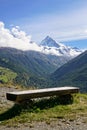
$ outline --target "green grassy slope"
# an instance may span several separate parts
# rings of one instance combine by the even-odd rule
[[[12,83],[15,78],[17,77],[17,73],[16,73],[9,69],[8,68],[0,67],[0,83],[4,84],[5,83]]]

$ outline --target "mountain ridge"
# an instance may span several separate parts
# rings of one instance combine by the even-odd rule
[[[69,46],[67,46],[61,43],[58,43],[50,37],[48,35],[46,38],[41,41],[40,46],[42,49],[41,50],[43,53],[55,55],[60,56],[67,55],[65,56],[72,57],[73,58],[82,53],[82,50],[78,49],[77,47],[73,47],[73,48]]]
[[[53,81],[54,87],[55,85],[58,86],[66,86],[68,85],[81,87],[80,88],[82,92],[87,92],[87,51],[84,52],[75,58],[71,60],[62,66],[54,72],[51,76],[51,78]]]

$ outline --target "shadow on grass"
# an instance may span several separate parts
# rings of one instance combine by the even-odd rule
[[[73,102],[73,97],[70,95],[62,95],[64,96],[54,97],[46,98],[35,100],[29,100],[31,101],[28,100],[24,102],[23,102],[20,104],[16,104],[11,108],[7,111],[1,114],[0,115],[0,121],[2,121],[14,118],[15,116],[19,116],[21,112],[26,112],[24,111],[28,112],[32,112],[35,113],[40,112],[36,110],[39,110],[48,109],[58,105],[63,105],[72,104]]]
[[[22,111],[22,107],[20,105],[16,104],[13,106],[13,107],[1,114],[0,115],[0,121],[2,121],[10,119],[18,115],[20,115],[21,111]]]

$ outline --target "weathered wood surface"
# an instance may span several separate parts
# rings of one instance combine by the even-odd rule
[[[39,98],[43,97],[56,96],[64,95],[68,94],[77,93],[79,92],[79,88],[75,87],[59,87],[57,88],[48,88],[44,89],[30,90],[23,91],[13,92],[7,92],[6,95],[7,99],[15,102],[20,102],[28,99]]]

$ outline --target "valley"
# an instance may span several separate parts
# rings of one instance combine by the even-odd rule
[[[80,50],[76,48],[72,49],[74,48],[69,47],[57,42],[48,36],[40,43],[42,44],[38,45],[41,49],[37,51],[32,50],[28,50],[24,51],[9,47],[1,47],[0,50],[0,67],[4,69],[1,69],[0,81],[2,85],[8,83],[6,84],[20,85],[23,87],[34,87],[38,88],[55,87],[68,86],[72,86],[79,87],[82,93],[83,92],[87,92],[87,86],[86,88],[87,80],[86,82],[87,77],[86,74],[87,55],[87,51],[83,52]],[[9,78],[11,74],[13,78]],[[9,70],[9,72],[6,71]],[[7,75],[5,74],[8,73]],[[8,75],[9,73],[9,77]]]

